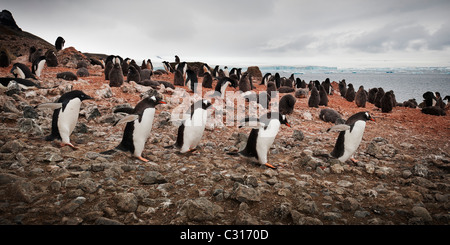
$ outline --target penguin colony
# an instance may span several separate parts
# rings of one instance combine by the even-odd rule
[[[424,101],[419,106],[413,98],[402,103],[396,102],[394,91],[386,91],[382,88],[372,88],[367,91],[361,85],[356,92],[352,83],[347,84],[344,79],[338,83],[338,92],[334,90],[328,78],[323,82],[312,81],[308,84],[293,74],[288,78],[276,74],[266,73],[258,84],[266,86],[266,90],[257,96],[251,93],[255,88],[251,74],[247,72],[242,72],[242,68],[222,69],[217,65],[213,69],[204,63],[201,72],[203,78],[201,86],[205,88],[214,88],[215,94],[223,99],[227,88],[238,90],[247,101],[255,101],[266,109],[270,107],[271,97],[278,94],[282,95],[277,107],[279,108],[257,118],[246,117],[239,127],[250,127],[247,143],[244,148],[236,152],[228,152],[229,155],[240,156],[255,159],[262,165],[272,168],[278,168],[269,162],[268,152],[283,124],[291,128],[287,118],[294,110],[296,98],[307,98],[309,107],[319,108],[328,106],[328,97],[337,92],[347,101],[365,109],[367,103],[372,103],[383,113],[389,113],[397,106],[416,108],[420,106],[422,113],[434,115],[445,115],[445,104],[439,93],[428,91],[423,94]],[[92,58],[89,64],[101,66],[104,70],[105,80],[108,80],[111,87],[121,87],[124,83],[133,81],[142,85],[157,88],[161,85],[175,89],[174,85],[186,87],[190,93],[196,93],[199,85],[199,71],[192,69],[187,62],[183,62],[175,55],[175,66],[167,61],[163,62],[164,70],[154,70],[151,59],[143,60],[141,66],[137,65],[135,60],[110,54],[105,61]],[[141,161],[149,161],[142,156],[147,140],[151,134],[153,122],[158,105],[166,103],[156,89],[132,107],[115,109],[114,113],[126,114],[114,126],[125,124],[121,142],[113,149],[102,152],[100,154],[113,154],[118,151],[128,152]],[[356,162],[353,156],[361,142],[367,121],[375,121],[367,111],[361,111],[344,120],[341,114],[330,108],[322,108],[319,115],[320,120],[336,124],[326,132],[339,132],[334,148],[326,157],[333,157],[344,163],[349,159]],[[61,146],[67,145],[77,149],[70,141],[70,137],[76,125],[82,101],[94,99],[80,90],[73,90],[62,95],[56,102],[37,105],[36,108],[42,110],[49,109],[53,110],[51,133],[44,139],[48,141],[61,140]],[[41,88],[39,84],[30,80],[39,80],[46,67],[58,67],[57,52],[63,49],[65,40],[59,36],[55,43],[55,50],[48,50],[45,54],[42,49],[30,48],[29,62],[31,62],[31,69],[24,64],[14,63],[10,71],[15,78],[0,78],[1,87],[6,87],[15,82],[21,89]],[[202,98],[192,103],[177,131],[175,144],[165,148],[178,148],[180,154],[188,154],[196,151],[205,131],[208,111],[214,108],[210,100]],[[77,64],[77,76],[71,72],[58,73],[56,77],[71,81],[77,80],[79,76],[89,76],[87,62]],[[152,75],[173,74],[173,83],[152,80]],[[2,66],[8,67],[10,63],[6,54],[3,50],[0,56]],[[295,92],[295,97],[291,94],[282,94]]]

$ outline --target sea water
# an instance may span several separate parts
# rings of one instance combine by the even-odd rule
[[[371,88],[377,88],[382,87],[386,91],[393,90],[398,102],[403,102],[410,99],[415,98],[418,103],[423,102],[423,94],[428,91],[439,92],[443,99],[446,95],[450,95],[450,74],[446,73],[425,73],[417,74],[413,72],[400,73],[380,72],[360,72],[362,73],[345,72],[339,73],[322,72],[312,73],[314,72],[297,73],[290,71],[269,70],[261,69],[263,75],[269,71],[273,76],[277,72],[283,77],[289,77],[293,72],[295,78],[299,78],[307,83],[310,81],[317,80],[321,82],[328,78],[329,78],[331,82],[335,81],[338,82],[344,79],[347,84],[352,83],[356,92],[361,84],[367,92]]]

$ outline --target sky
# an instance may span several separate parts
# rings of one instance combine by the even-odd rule
[[[54,44],[57,37],[61,36],[66,40],[65,47],[71,46],[82,52],[112,54],[132,58],[139,62],[150,58],[155,66],[164,61],[173,61],[176,54],[183,61],[199,61],[214,65],[241,66],[257,65],[262,66],[280,65],[293,66],[328,66],[342,68],[409,67],[450,67],[450,0],[341,0],[337,1],[275,0],[189,0],[149,0],[145,1],[63,0],[3,0],[0,8],[10,10],[19,27]]]

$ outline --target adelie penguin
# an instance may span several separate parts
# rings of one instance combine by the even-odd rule
[[[187,112],[187,117],[178,128],[177,140],[174,146],[180,149],[180,153],[184,153],[191,152],[195,151],[198,144],[199,144],[204,132],[206,126],[207,118],[207,109],[211,107],[212,105],[209,100],[201,99],[192,104],[190,108]]]
[[[276,167],[268,162],[267,154],[277,135],[280,127],[282,124],[286,125],[290,127],[285,115],[283,115],[277,112],[270,112],[256,120],[254,119],[246,118],[245,121],[251,123],[256,123],[256,127],[252,129],[248,138],[247,143],[245,147],[242,151],[236,152],[231,152],[226,154],[233,155],[240,155],[246,157],[253,158],[253,157],[257,159],[261,165],[264,165],[270,168],[276,169]]]
[[[57,51],[62,50],[64,46],[65,42],[64,37],[63,39],[60,35],[56,40],[55,43],[55,47]]]
[[[32,66],[32,74],[37,75],[35,76],[40,77],[43,69],[45,65],[46,61],[46,56],[40,56],[33,61]]]
[[[222,77],[217,83],[215,87],[214,96],[219,96],[223,99],[225,95],[225,92],[228,86],[234,86],[235,81],[231,79],[228,77]]]
[[[29,78],[36,79],[36,77],[35,77],[27,66],[21,63],[15,63],[12,68],[10,72],[17,78],[20,78],[24,79]]]
[[[128,114],[120,120],[114,125],[126,123],[121,143],[114,149],[102,152],[100,154],[110,155],[114,153],[118,150],[126,152],[130,152],[141,161],[147,162],[150,161],[142,157],[142,153],[147,140],[150,135],[155,114],[155,107],[159,104],[167,104],[162,99],[159,94],[155,93],[146,97],[142,100],[133,108],[124,108],[116,109],[113,113],[124,112]]]
[[[188,69],[186,72],[186,81],[185,83],[186,85],[191,91],[195,93],[197,92],[198,80],[197,76],[195,72],[195,71]]]
[[[375,121],[368,112],[360,112],[355,114],[348,118],[345,124],[339,124],[331,127],[327,131],[338,131],[340,132],[333,150],[330,154],[332,157],[337,158],[340,162],[344,162],[350,158],[354,162],[358,162],[353,157],[353,155],[359,146],[361,142],[364,132],[367,120]]]
[[[46,141],[61,140],[61,146],[68,145],[74,149],[78,149],[70,142],[70,137],[77,123],[79,115],[81,103],[85,100],[94,99],[83,92],[79,90],[74,90],[64,94],[54,103],[46,103],[38,105],[36,108],[41,109],[45,108],[49,108],[54,110],[52,118],[52,125],[51,134],[45,138]]]

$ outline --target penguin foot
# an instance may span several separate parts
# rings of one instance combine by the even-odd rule
[[[75,147],[73,144],[69,143],[61,143],[60,146],[62,147],[66,146],[70,146],[73,150],[78,150],[78,147]]]
[[[191,148],[193,149],[190,149],[187,151],[191,153],[197,150],[196,148]]]
[[[265,166],[273,169],[277,169],[278,168],[268,163],[266,163]]]
[[[149,160],[144,158],[140,156],[137,157],[137,158],[142,161],[145,162],[149,162]]]
[[[359,162],[359,161],[353,158],[350,158],[351,161],[355,164]]]

